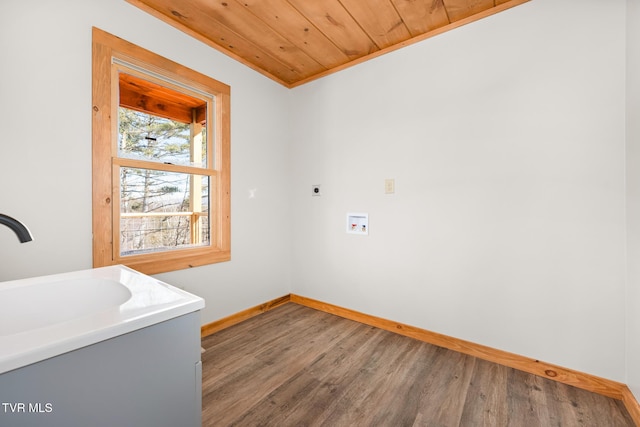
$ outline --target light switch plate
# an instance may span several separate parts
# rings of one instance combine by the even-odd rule
[[[393,179],[385,179],[385,194],[393,194],[395,191],[395,180]]]

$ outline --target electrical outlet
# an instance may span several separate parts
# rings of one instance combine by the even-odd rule
[[[312,196],[321,196],[320,185],[312,185]]]

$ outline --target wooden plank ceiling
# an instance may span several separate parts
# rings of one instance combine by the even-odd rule
[[[530,0],[127,0],[127,1],[288,87],[294,87],[361,62],[521,4]]]

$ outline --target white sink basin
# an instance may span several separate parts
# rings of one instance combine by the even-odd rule
[[[0,336],[11,335],[94,314],[121,305],[130,299],[132,295],[129,289],[120,283],[111,279],[93,278],[86,279],[73,279],[11,287],[1,288],[0,311]]]
[[[0,374],[36,362],[195,311],[204,308],[203,299],[123,266],[112,266],[101,268],[13,281],[0,282]]]

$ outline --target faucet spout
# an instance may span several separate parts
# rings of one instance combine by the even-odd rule
[[[26,226],[17,220],[9,216],[0,213],[0,224],[5,225],[14,231],[21,243],[28,242],[34,240],[30,232]]]

